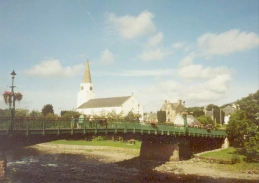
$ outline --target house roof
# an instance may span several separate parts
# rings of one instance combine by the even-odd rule
[[[131,99],[131,96],[126,96],[122,97],[118,97],[108,98],[103,98],[91,99],[87,102],[83,103],[82,105],[77,108],[78,109],[94,108],[98,108],[113,107],[118,107],[122,106],[122,104],[126,102],[130,97]]]
[[[225,115],[229,115],[235,112],[235,109],[232,107],[228,105],[228,106],[223,109],[223,110],[225,114]]]

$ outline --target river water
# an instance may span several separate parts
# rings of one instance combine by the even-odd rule
[[[149,177],[143,176],[147,172],[141,172],[139,166],[139,161],[137,157],[130,160],[126,160],[121,162],[114,162],[102,156],[94,155],[80,151],[79,152],[73,151],[65,151],[54,149],[49,149],[41,148],[38,146],[32,146],[30,147],[24,148],[6,152],[8,171],[5,179],[0,180],[3,183],[78,183],[132,183],[149,182],[154,183],[165,182],[169,183],[184,182],[209,182],[214,183],[222,182],[226,183],[231,182],[237,182],[235,181],[220,179],[214,179],[207,177],[203,177],[183,175],[170,175],[159,172],[154,172],[147,175]]]

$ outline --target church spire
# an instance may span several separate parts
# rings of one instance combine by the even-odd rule
[[[86,64],[86,68],[84,74],[83,80],[82,83],[92,83],[91,78],[90,72],[89,61],[87,60]]]

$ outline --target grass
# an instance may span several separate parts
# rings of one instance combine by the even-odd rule
[[[93,141],[75,140],[59,140],[50,142],[48,143],[52,144],[57,144],[74,145],[91,146],[103,146],[118,147],[125,148],[140,149],[141,145],[141,141],[136,141],[136,143],[132,145],[127,142],[115,141],[107,140]]]
[[[255,173],[259,173],[259,163],[248,163],[244,161],[244,157],[246,157],[240,153],[240,149],[236,149],[236,148],[231,147],[220,151],[210,152],[200,155],[202,157],[220,160],[226,161],[230,161],[234,159],[232,158],[237,158],[241,161],[240,162],[233,164],[218,164],[217,167],[219,169],[232,171],[237,172],[245,172],[247,173],[249,171]]]

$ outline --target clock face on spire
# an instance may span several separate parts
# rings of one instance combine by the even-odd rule
[[[91,92],[93,88],[92,87],[91,85],[89,89],[90,89],[90,90]]]

